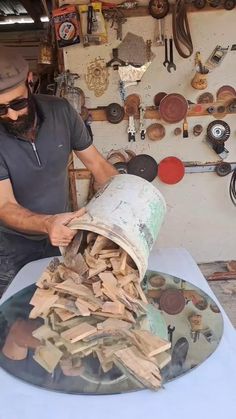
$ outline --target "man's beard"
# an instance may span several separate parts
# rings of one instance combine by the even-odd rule
[[[0,120],[2,122],[0,122],[5,128],[8,132],[9,133],[15,136],[24,136],[33,128],[35,120],[36,113],[36,109],[35,104],[32,97],[30,95],[29,97],[28,106],[28,110],[27,114],[17,117],[19,118],[15,121],[14,121],[8,118],[4,118]]]

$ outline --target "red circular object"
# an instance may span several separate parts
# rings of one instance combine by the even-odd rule
[[[181,160],[173,156],[172,156],[164,158],[159,164],[158,167],[158,176],[162,182],[169,184],[175,184],[179,182],[184,176],[185,172],[185,168],[184,165]]]

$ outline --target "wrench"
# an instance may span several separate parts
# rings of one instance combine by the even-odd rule
[[[163,63],[163,64],[165,67],[169,64],[168,55],[168,40],[169,39],[165,38],[165,59]]]
[[[171,68],[173,68],[175,72],[176,70],[176,66],[173,61],[173,39],[171,38],[170,37],[169,42],[170,58],[169,63],[167,67],[168,72],[172,73],[171,72]]]

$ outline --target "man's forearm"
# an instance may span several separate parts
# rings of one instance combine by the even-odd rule
[[[97,167],[93,169],[93,173],[96,183],[98,183],[100,186],[107,182],[111,177],[119,174],[119,173],[115,168],[115,167],[108,162],[104,160],[102,163],[99,163],[98,167]]]
[[[50,217],[50,215],[46,215],[34,213],[28,210],[16,203],[7,203],[2,207],[0,209],[0,221],[6,226],[18,231],[30,234],[47,234],[47,221]]]

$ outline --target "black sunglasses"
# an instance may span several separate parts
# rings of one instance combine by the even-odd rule
[[[0,116],[5,116],[8,112],[9,107],[15,111],[18,111],[23,109],[27,107],[28,106],[29,98],[19,98],[21,99],[16,99],[11,101],[7,104],[0,104]]]

